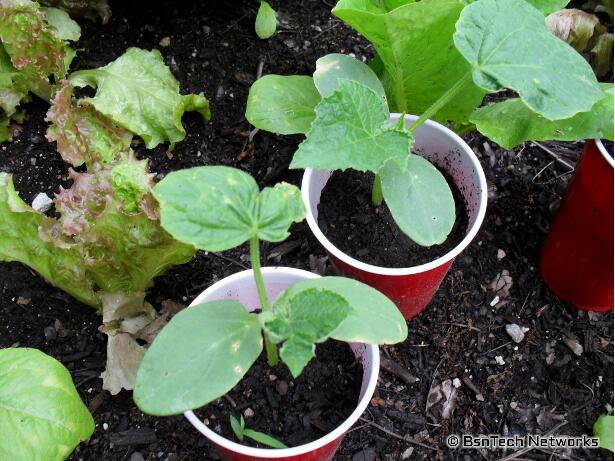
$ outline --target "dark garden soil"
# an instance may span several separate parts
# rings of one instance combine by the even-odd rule
[[[466,235],[468,220],[466,209],[460,191],[449,177],[445,176],[451,188],[455,202],[456,220],[446,240],[441,244],[428,247],[423,247],[415,243],[398,228],[384,200],[380,206],[374,206],[371,200],[372,187],[374,178],[373,173],[364,173],[352,170],[334,172],[324,188],[318,208],[318,223],[325,236],[339,249],[353,258],[372,265],[391,268],[405,268],[428,263],[444,255],[456,247]]]
[[[385,364],[371,405],[342,443],[335,460],[380,460],[423,459],[430,460],[571,459],[613,459],[609,452],[583,450],[550,452],[489,451],[449,450],[444,443],[448,434],[590,434],[594,420],[613,405],[613,313],[589,314],[563,304],[547,289],[537,269],[540,248],[571,173],[545,151],[529,144],[508,153],[476,134],[465,136],[486,170],[490,193],[486,219],[475,241],[458,257],[431,304],[409,326],[409,339],[403,344],[381,349]],[[369,57],[373,50],[355,33],[330,15],[333,0],[271,0],[281,17],[281,31],[269,41],[257,40],[253,31],[256,1],[184,1],[111,1],[114,17],[106,26],[84,20],[77,68],[100,67],[122,54],[128,46],[160,49],[185,92],[205,91],[211,102],[213,117],[208,125],[192,114],[184,118],[188,137],[169,154],[163,147],[149,151],[137,146],[138,156],[150,158],[152,170],[162,175],[172,170],[198,165],[225,164],[245,169],[256,176],[261,186],[283,180],[298,184],[302,173],[286,169],[300,138],[257,133],[251,145],[245,134],[250,128],[244,118],[246,96],[261,62],[265,73],[311,74],[315,60],[330,51]],[[1,263],[0,268],[0,347],[15,345],[40,348],[66,365],[97,423],[93,437],[78,447],[70,459],[87,461],[150,460],[217,460],[207,441],[182,417],[147,417],[136,408],[128,391],[112,396],[102,391],[99,377],[105,364],[105,336],[98,332],[100,315],[49,285],[29,269],[17,263]],[[25,106],[26,118],[14,140],[0,146],[0,170],[14,173],[17,189],[29,204],[39,191],[51,194],[67,181],[67,167],[44,137],[46,103],[35,101]],[[158,278],[147,299],[157,308],[170,302],[186,305],[212,283],[247,266],[247,248],[218,254],[199,254],[193,261]],[[325,254],[304,223],[295,226],[287,242],[263,247],[267,264],[330,272]],[[577,143],[547,144],[547,149],[573,166],[583,147]],[[505,330],[512,323],[528,329],[517,345]],[[169,47],[158,46],[163,37],[170,37]]]
[[[355,409],[360,393],[363,373],[363,369],[346,343],[330,340],[322,344],[317,345],[316,356],[305,368],[297,379],[293,379],[287,367],[281,362],[272,369],[269,365],[264,351],[238,385],[225,397],[197,412],[200,419],[208,421],[208,426],[228,439],[236,441],[229,422],[229,415],[234,415],[237,419],[244,414],[248,415],[246,428],[263,432],[290,446],[296,446],[310,442],[326,435],[346,420]],[[244,444],[264,448],[268,448],[245,438]]]

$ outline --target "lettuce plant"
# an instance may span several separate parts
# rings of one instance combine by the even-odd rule
[[[77,41],[80,36],[80,29],[78,24],[70,19],[65,12],[54,8],[42,8],[35,2],[28,0],[1,0],[0,6],[0,142],[11,138],[8,123],[20,115],[16,109],[21,103],[27,101],[30,92],[46,100],[50,98],[54,88],[50,80],[50,75],[57,81],[64,78],[75,53],[68,45],[68,41]]]
[[[68,371],[62,364],[38,350],[26,348],[9,348],[0,350],[0,424],[3,441],[0,445],[0,459],[5,460],[60,461],[67,458],[79,442],[88,439],[94,431],[94,420],[79,396]]]
[[[139,362],[145,350],[136,339],[149,341],[166,321],[144,299],[146,290],[153,284],[153,278],[163,273],[170,266],[187,262],[194,254],[194,249],[173,239],[160,225],[158,206],[152,195],[153,174],[149,172],[146,160],[137,160],[129,145],[133,135],[90,106],[72,98],[73,87],[65,81],[55,97],[47,118],[52,123],[48,131],[48,139],[57,142],[58,149],[65,160],[74,166],[86,165],[86,172],[70,171],[69,175],[73,182],[69,189],[61,188],[55,199],[55,209],[60,217],[52,218],[32,209],[17,195],[10,174],[0,173],[0,261],[19,261],[35,270],[48,281],[84,303],[99,309],[103,318],[103,330],[109,337],[107,352],[107,369],[103,375],[104,387],[116,394],[121,388],[131,389]]]
[[[404,320],[394,304],[378,291],[357,281],[339,277],[326,277],[300,282],[287,289],[272,304],[268,298],[260,266],[259,240],[278,242],[287,238],[290,225],[303,219],[305,212],[298,188],[284,182],[260,191],[254,179],[246,173],[229,167],[216,166],[194,168],[171,173],[154,188],[154,195],[160,204],[161,222],[164,228],[178,240],[207,251],[222,251],[249,242],[253,272],[262,312],[250,313],[236,300],[214,301],[184,309],[163,328],[145,354],[138,371],[133,399],[144,412],[156,415],[177,414],[200,407],[222,396],[235,386],[261,354],[264,341],[269,364],[275,366],[280,357],[295,378],[315,355],[315,344],[330,338],[348,342],[354,341],[376,344],[402,342],[408,334]]]
[[[520,120],[515,133],[493,134],[495,141],[510,145],[515,143],[502,139],[507,136],[522,141],[529,135],[539,137],[561,132],[561,139],[600,134],[612,139],[612,130],[606,128],[612,117],[612,87],[599,85],[590,66],[574,49],[553,35],[546,25],[544,15],[561,7],[562,1],[480,0],[468,4],[454,0],[393,1],[341,0],[332,11],[372,41],[379,55],[371,67],[344,55],[328,55],[318,60],[313,77],[266,76],[254,83],[249,96],[246,117],[256,127],[281,134],[304,133],[306,138],[295,154],[290,168],[354,169],[376,173],[372,199],[378,205],[383,196],[399,228],[418,244],[427,246],[444,242],[455,221],[453,196],[442,175],[424,159],[409,153],[413,143],[412,133],[428,119],[465,125],[470,119],[487,135],[496,130],[503,132],[510,124],[512,108],[492,109],[479,121],[480,111],[470,118],[486,94],[508,89],[518,93],[515,113]],[[409,128],[388,125],[389,107],[394,111],[421,115]],[[532,130],[525,131],[530,119],[538,120]]]

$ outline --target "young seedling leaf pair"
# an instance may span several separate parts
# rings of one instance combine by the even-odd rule
[[[288,447],[274,438],[264,433],[253,430],[245,427],[245,421],[242,415],[239,421],[231,414],[230,419],[231,428],[240,442],[243,442],[245,436],[257,442],[272,448],[283,449]]]
[[[135,402],[145,412],[158,415],[176,414],[202,406],[224,395],[241,379],[262,352],[264,335],[270,365],[275,365],[278,357],[277,344],[281,344],[280,356],[296,378],[314,355],[315,345],[329,338],[378,344],[401,342],[407,335],[406,324],[395,305],[381,293],[359,282],[339,277],[328,277],[300,282],[287,289],[271,304],[268,298],[260,268],[259,240],[275,242],[285,239],[291,224],[302,220],[305,213],[299,190],[294,186],[283,183],[259,191],[257,184],[247,173],[229,167],[214,166],[189,169],[171,173],[155,187],[154,194],[160,205],[162,226],[177,239],[206,251],[221,251],[249,242],[256,291],[259,295],[262,312],[250,313],[239,302],[231,300],[209,302],[186,309],[175,316],[161,332],[146,353],[138,372],[134,395]]]

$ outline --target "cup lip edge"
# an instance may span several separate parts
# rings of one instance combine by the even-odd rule
[[[612,168],[615,168],[615,159],[611,156],[606,148],[603,143],[601,139],[596,139],[592,140],[594,141],[597,147],[599,152],[602,156]]]
[[[471,162],[477,173],[479,180],[477,185],[479,192],[479,209],[474,223],[468,230],[464,238],[455,247],[445,254],[427,263],[403,268],[393,268],[378,266],[362,262],[343,252],[330,242],[320,229],[315,219],[310,206],[309,193],[313,174],[317,171],[331,171],[306,168],[303,176],[301,188],[303,201],[307,209],[306,219],[311,230],[317,239],[329,253],[350,266],[368,273],[386,276],[403,276],[419,274],[433,270],[451,261],[463,251],[472,241],[477,234],[485,217],[488,197],[486,178],[482,167],[476,155],[466,142],[451,130],[440,124],[431,120],[427,120],[424,125],[429,126],[447,136],[451,137],[460,145],[461,151],[470,158]],[[392,113],[388,122],[394,122],[402,115],[398,113]],[[405,118],[411,122],[417,120],[418,116],[406,114]]]
[[[379,349],[377,345],[365,344],[366,348],[365,352],[371,359],[371,367],[368,384],[364,395],[357,404],[353,412],[342,423],[329,433],[309,443],[284,449],[265,449],[245,446],[225,438],[210,429],[191,411],[187,411],[183,414],[193,426],[211,442],[239,454],[268,459],[284,458],[303,455],[317,450],[333,442],[344,435],[361,416],[367,407],[376,388],[380,365]],[[213,284],[198,295],[188,307],[201,303],[201,299],[217,285],[218,290],[222,286],[241,281],[247,277],[252,278],[253,269],[247,269],[231,275]],[[277,273],[293,274],[311,279],[320,278],[318,274],[301,269],[291,268],[280,266],[261,268],[266,283],[266,276]]]

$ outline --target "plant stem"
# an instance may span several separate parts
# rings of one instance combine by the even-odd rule
[[[259,241],[257,236],[253,236],[250,241],[250,255],[252,267],[258,295],[262,311],[265,312],[271,309],[271,307],[266,292],[260,264]],[[279,359],[276,345],[271,341],[266,333],[264,334],[268,363],[272,367],[278,364]]]
[[[381,205],[383,200],[383,197],[381,181],[380,177],[377,173],[375,176],[373,185],[371,199],[372,197],[372,203],[377,206]]]
[[[413,133],[418,128],[427,120],[437,112],[453,97],[458,93],[460,89],[464,87],[464,86],[471,76],[471,72],[469,72],[459,80],[450,88],[437,100],[409,127],[408,132]]]

